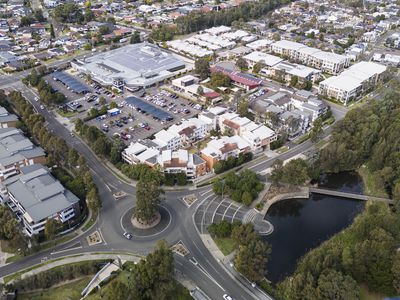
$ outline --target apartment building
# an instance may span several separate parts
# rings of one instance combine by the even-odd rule
[[[32,165],[36,163],[43,164],[46,162],[45,153],[43,149],[34,145],[28,138],[26,138],[20,130],[15,128],[0,128],[0,181],[1,181],[11,176],[18,174],[21,167]]]
[[[214,166],[217,162],[221,160],[226,160],[229,156],[238,157],[240,153],[247,153],[251,152],[251,148],[248,142],[239,136],[235,135],[231,137],[223,136],[219,139],[215,139],[211,140],[203,150],[201,150],[201,156],[206,162],[208,170],[212,170]]]
[[[190,146],[195,142],[200,140],[206,137],[206,136],[212,128],[212,125],[207,123],[199,118],[192,118],[183,121],[179,124],[175,124],[169,127],[166,131],[171,133],[171,136],[176,136],[176,134],[180,136],[181,140],[180,142],[181,146]]]
[[[16,115],[12,114],[9,113],[5,108],[0,106],[0,128],[3,128],[16,127],[17,121],[18,121],[18,117]]]
[[[5,180],[1,183],[0,196],[2,202],[7,204],[24,226],[24,232],[29,236],[35,235],[43,233],[47,220],[51,219],[55,219],[62,224],[67,222],[72,219],[80,213],[79,200],[73,193],[63,187],[61,183],[52,176],[50,170],[39,164],[36,164],[19,168],[21,173]]]
[[[262,63],[264,65],[268,68],[270,68],[274,66],[283,61],[283,59],[277,56],[272,55],[265,53],[257,51],[254,51],[242,57],[245,59],[248,64],[249,68],[253,68],[254,65],[258,63]]]
[[[269,144],[277,139],[277,136],[274,131],[263,125],[254,122],[247,118],[240,117],[237,113],[230,113],[228,112],[218,117],[220,131],[222,132],[229,131],[233,135],[237,135],[244,139],[249,145],[253,153],[257,153],[269,147]]]
[[[361,62],[354,65],[344,72],[337,76],[333,76],[319,83],[319,94],[323,96],[335,99],[345,104],[352,100],[356,99],[375,86],[382,79],[387,68],[385,66],[372,62]]]
[[[155,134],[154,137],[153,142],[157,144],[159,148],[167,150],[176,150],[180,148],[181,146],[181,139],[180,135],[176,132],[169,131],[162,129],[162,130]]]
[[[281,62],[270,68],[263,68],[259,73],[268,76],[270,76],[281,79],[288,83],[291,81],[292,77],[296,76],[301,84],[307,81],[314,82],[320,78],[321,74],[321,70],[320,70],[302,65],[293,63],[285,62]]]
[[[316,48],[309,47],[299,43],[286,40],[280,40],[282,41],[277,41],[271,44],[271,50],[272,52],[288,58],[293,61],[308,65],[311,67],[315,68],[327,73],[335,75],[341,72],[350,65],[350,57],[320,50]]]
[[[206,161],[196,154],[191,154],[186,150],[180,149],[176,151],[164,150],[159,154],[157,159],[159,164],[164,172],[172,174],[181,173],[185,173],[188,180],[194,179],[207,173],[207,166]]]
[[[206,174],[207,170],[205,161],[198,155],[190,153],[186,150],[180,149],[175,151],[173,150],[161,150],[154,147],[151,144],[143,142],[138,142],[132,143],[122,152],[122,157],[124,161],[130,164],[136,164],[140,163],[148,165],[150,167],[160,166],[165,173],[185,173],[188,179],[190,180]]]

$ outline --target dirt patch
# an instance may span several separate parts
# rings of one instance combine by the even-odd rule
[[[133,226],[139,229],[149,229],[153,228],[159,224],[161,220],[161,216],[159,212],[156,212],[151,219],[147,222],[145,222],[132,216],[131,221]]]

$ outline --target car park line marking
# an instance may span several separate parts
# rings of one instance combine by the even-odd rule
[[[239,205],[233,216],[232,217],[232,222],[233,222],[237,213],[243,206],[244,205],[240,205],[240,207]]]
[[[230,203],[230,204],[226,209],[223,215],[222,219],[223,221],[226,213],[233,204],[233,202]]]
[[[203,227],[206,213],[208,210],[210,206],[214,201],[216,198],[217,200],[217,196],[213,198],[208,204],[203,214],[202,220],[201,223],[201,233],[203,233],[204,232]]]
[[[214,211],[212,218],[211,223],[214,223],[214,218],[217,212],[217,211],[221,205],[223,202],[224,204],[224,200],[222,200]],[[229,206],[228,207],[229,209]]]
[[[201,193],[200,192],[200,196],[203,196],[213,191],[211,190],[213,189],[210,189],[205,192]]]

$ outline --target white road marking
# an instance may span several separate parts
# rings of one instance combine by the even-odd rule
[[[241,206],[239,206],[232,217],[232,223],[237,213],[243,206],[242,204]]]
[[[213,197],[215,198],[211,200],[207,206],[203,214],[202,220],[201,223],[201,233],[205,232],[204,231],[203,228],[205,216],[207,211],[208,211],[209,207],[217,197]]]
[[[217,211],[221,205],[223,202],[224,204],[224,200],[222,200],[215,210],[213,215],[211,223],[214,223],[214,218]]]
[[[223,215],[222,220],[224,219],[226,213],[233,204],[233,202],[230,203],[230,204],[226,209]]]

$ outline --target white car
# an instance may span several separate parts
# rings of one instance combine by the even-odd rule
[[[40,109],[42,109],[43,111],[44,107],[43,105],[42,105],[40,105]]]
[[[226,294],[224,294],[223,297],[225,300],[232,300],[234,299],[230,296]]]
[[[123,235],[125,238],[129,240],[132,239],[133,235],[132,237],[132,234],[125,232]]]
[[[37,103],[39,101],[39,97],[35,97],[34,99]]]

